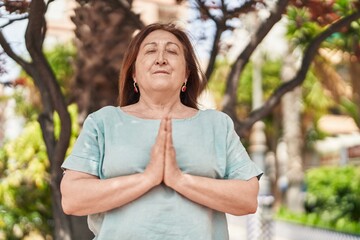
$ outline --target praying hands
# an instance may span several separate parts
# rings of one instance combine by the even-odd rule
[[[183,175],[183,174],[179,168],[176,159],[176,154],[172,139],[172,127],[171,118],[165,117],[161,121],[156,141],[152,148],[151,152],[150,161],[148,165],[145,170],[145,174],[149,176],[154,186],[158,185],[163,182],[168,186],[173,188],[174,186]]]

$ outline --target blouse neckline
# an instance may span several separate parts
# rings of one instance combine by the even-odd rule
[[[152,122],[157,122],[161,121],[161,119],[157,119],[143,118],[132,115],[122,110],[120,106],[117,107],[117,108],[120,113],[128,118],[139,121],[147,121],[149,122],[154,121]],[[181,122],[184,121],[192,120],[198,118],[202,111],[203,110],[198,110],[195,115],[185,118],[172,118],[173,121]]]

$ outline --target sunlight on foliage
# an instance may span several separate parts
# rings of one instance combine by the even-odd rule
[[[75,70],[71,67],[74,61],[76,51],[75,47],[71,44],[67,44],[65,45],[58,45],[53,48],[49,51],[45,52],[46,57],[50,63],[51,67],[56,74],[56,76],[62,91],[66,98],[67,98],[71,89],[71,80]]]
[[[311,41],[323,28],[322,28],[317,24],[313,21],[312,22],[308,11],[304,8],[289,7],[287,17],[288,15],[288,21],[287,30],[288,28],[287,36],[292,42],[296,46],[300,46]]]
[[[26,123],[20,135],[15,139],[6,141],[0,149],[0,240],[11,239],[41,239],[51,240],[54,225],[54,221],[52,217],[49,168],[49,162],[40,126],[37,120],[41,107],[40,96],[31,79],[25,73],[21,73],[17,80],[17,86],[12,97],[16,102],[16,113],[24,118]],[[75,55],[75,51],[73,45],[65,45],[63,46],[57,46],[46,53],[47,58],[57,77],[63,93],[70,90],[70,81],[73,74],[72,62]],[[67,108],[71,116],[72,124],[72,134],[68,151],[70,151],[79,133],[79,126],[77,120],[77,109],[76,105],[71,105]],[[54,114],[55,135],[58,137],[60,133],[60,120],[57,114]]]
[[[52,228],[52,218],[49,179],[48,169],[49,165],[45,145],[43,141],[40,126],[37,121],[29,121],[25,126],[22,132],[17,138],[6,143],[0,151],[0,167],[1,171],[0,192],[0,239],[22,239],[28,236],[43,236],[39,239],[50,239]],[[73,127],[72,136],[70,145],[70,149],[79,133],[79,127],[77,123],[77,109],[76,105],[71,105],[68,109],[71,115]],[[59,118],[55,116],[55,127],[59,134],[60,128]]]
[[[300,214],[292,212],[285,208],[281,208],[278,213],[278,218],[288,221],[291,221],[307,225],[334,230],[341,232],[356,234],[360,234],[360,168],[353,166],[347,166],[345,167],[322,167],[309,170],[306,174],[306,180],[307,190],[305,204],[306,213]]]
[[[358,107],[355,103],[350,100],[346,98],[342,98],[340,104],[340,108],[343,112],[347,114],[354,119],[358,126],[360,126],[360,112],[358,112]]]

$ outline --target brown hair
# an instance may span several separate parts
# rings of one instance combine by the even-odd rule
[[[180,92],[180,100],[185,105],[197,109],[197,99],[200,93],[201,84],[206,84],[206,78],[200,68],[200,66],[191,43],[185,32],[177,27],[173,24],[168,24],[154,23],[143,28],[131,41],[127,51],[125,54],[122,66],[120,71],[119,86],[119,105],[122,106],[133,104],[139,101],[140,93],[135,93],[132,76],[135,70],[135,63],[142,41],[152,32],[158,30],[163,30],[172,33],[181,42],[183,46],[186,65],[186,69],[189,74],[187,81],[187,87],[185,92]]]

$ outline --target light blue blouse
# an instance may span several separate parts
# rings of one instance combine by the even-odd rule
[[[228,232],[225,214],[195,203],[162,184],[147,192],[141,197],[119,208],[105,212],[88,216],[88,223],[97,240],[144,240],[228,240]],[[72,152],[62,165],[63,169],[71,169],[91,174],[103,179],[143,172],[149,161],[151,148],[155,142],[159,126],[160,120],[141,119],[123,112],[120,107],[113,107],[107,106],[89,115],[85,121],[81,132],[76,142]],[[184,173],[218,179],[235,179],[248,180],[255,176],[261,177],[262,172],[250,159],[238,136],[234,130],[233,122],[227,114],[214,110],[200,110],[195,116],[184,119],[173,119],[173,142],[176,152],[176,157],[179,167]]]

